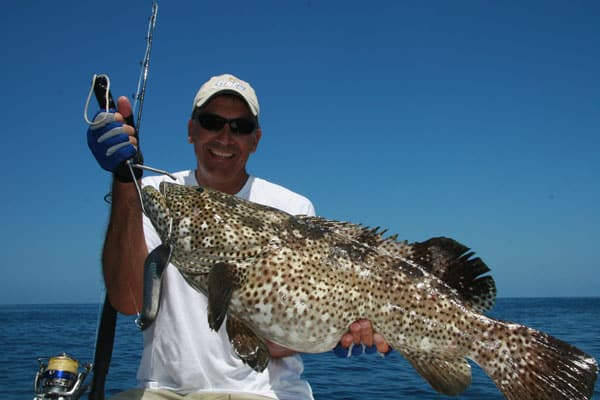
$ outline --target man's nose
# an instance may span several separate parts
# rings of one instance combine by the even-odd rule
[[[221,129],[216,132],[216,140],[217,140],[222,143],[227,144],[233,142],[233,138],[234,134],[231,130],[231,129],[230,125],[226,123]]]

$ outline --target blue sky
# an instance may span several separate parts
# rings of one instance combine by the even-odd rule
[[[260,96],[263,138],[248,167],[251,172],[311,197],[320,216],[384,227],[411,242],[445,234],[473,248],[490,266],[501,296],[599,296],[600,173],[600,3],[593,1],[288,1],[274,1],[160,2],[141,130],[141,142],[147,164],[173,171],[195,167],[193,153],[186,139],[186,125],[196,88],[212,75],[229,72],[251,82]],[[115,95],[131,95],[136,89],[151,2],[106,1],[99,3],[76,1],[20,1],[4,5],[0,15],[2,140],[3,197],[0,212],[4,279],[0,280],[0,303],[100,302],[103,297],[99,258],[109,208],[102,200],[111,178],[97,166],[86,146],[83,107],[93,73],[108,73]]]

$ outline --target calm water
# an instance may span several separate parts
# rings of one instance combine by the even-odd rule
[[[1,398],[9,400],[31,399],[33,395],[33,380],[38,367],[37,357],[54,355],[66,352],[85,362],[92,362],[97,320],[100,308],[96,305],[85,304],[81,305],[20,305],[0,306],[0,380]],[[341,359],[329,354],[305,356],[305,376],[311,382],[316,399],[441,399],[446,398],[435,393],[396,352],[384,359],[376,355],[355,357],[350,359]],[[499,299],[491,315],[497,318],[519,322],[551,334],[576,346],[600,360],[600,298],[586,298]],[[113,358],[107,384],[107,395],[135,385],[135,377],[142,343],[141,334],[134,325],[133,319],[119,316]],[[492,382],[478,367],[473,366],[473,385],[457,399],[502,399],[501,395]],[[600,383],[596,383],[593,399],[600,399]]]

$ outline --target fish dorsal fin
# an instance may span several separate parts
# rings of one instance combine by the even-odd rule
[[[312,216],[304,216],[300,215],[295,217],[309,225],[317,226],[323,229],[345,237],[352,240],[358,240],[367,228],[363,225],[340,221],[330,220],[322,217]]]
[[[451,360],[443,360],[431,357],[424,356],[421,354],[417,356],[406,352],[401,352],[402,354],[422,377],[437,391],[447,396],[455,396],[466,390],[471,383],[471,367],[467,360],[463,358]]]
[[[268,347],[265,341],[259,337],[243,322],[233,315],[229,314],[226,321],[226,327],[229,339],[234,351],[242,361],[256,371],[261,373],[267,367],[270,357]]]
[[[314,225],[375,249],[390,256],[414,261],[426,271],[434,275],[456,291],[465,304],[475,310],[482,313],[489,311],[495,303],[496,289],[492,276],[481,276],[490,270],[479,257],[471,257],[475,254],[469,251],[470,249],[452,239],[441,237],[436,237],[420,243],[410,243],[397,240],[397,234],[383,239],[385,231],[378,228],[370,228],[363,225],[330,220],[320,217],[310,217],[304,216],[299,218],[308,224]]]
[[[486,264],[478,257],[473,257],[474,253],[468,248],[452,239],[441,237],[436,237],[423,242],[411,243],[412,253],[409,258],[421,266],[428,272],[436,276],[456,291],[466,305],[479,312],[483,313],[488,311],[494,306],[496,295],[496,287],[492,277],[484,274],[490,271]]]
[[[394,257],[408,257],[411,253],[411,247],[407,241],[397,241],[397,234],[386,238],[383,237],[387,231],[382,230],[378,227],[374,228],[359,224],[330,220],[320,217],[312,217],[302,216],[298,217],[308,223],[316,225],[352,240],[357,241],[364,245],[383,251]]]
[[[410,259],[413,253],[413,247],[406,240],[400,241],[397,240],[397,234],[389,237],[382,241],[378,247],[380,250],[384,251],[393,257],[408,258]]]

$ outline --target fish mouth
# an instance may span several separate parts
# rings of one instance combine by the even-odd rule
[[[169,188],[165,187],[161,184],[158,190],[154,186],[149,185],[142,188],[142,201],[144,213],[149,219],[159,235],[163,243],[167,242],[171,236],[172,222],[172,217],[167,203]]]

